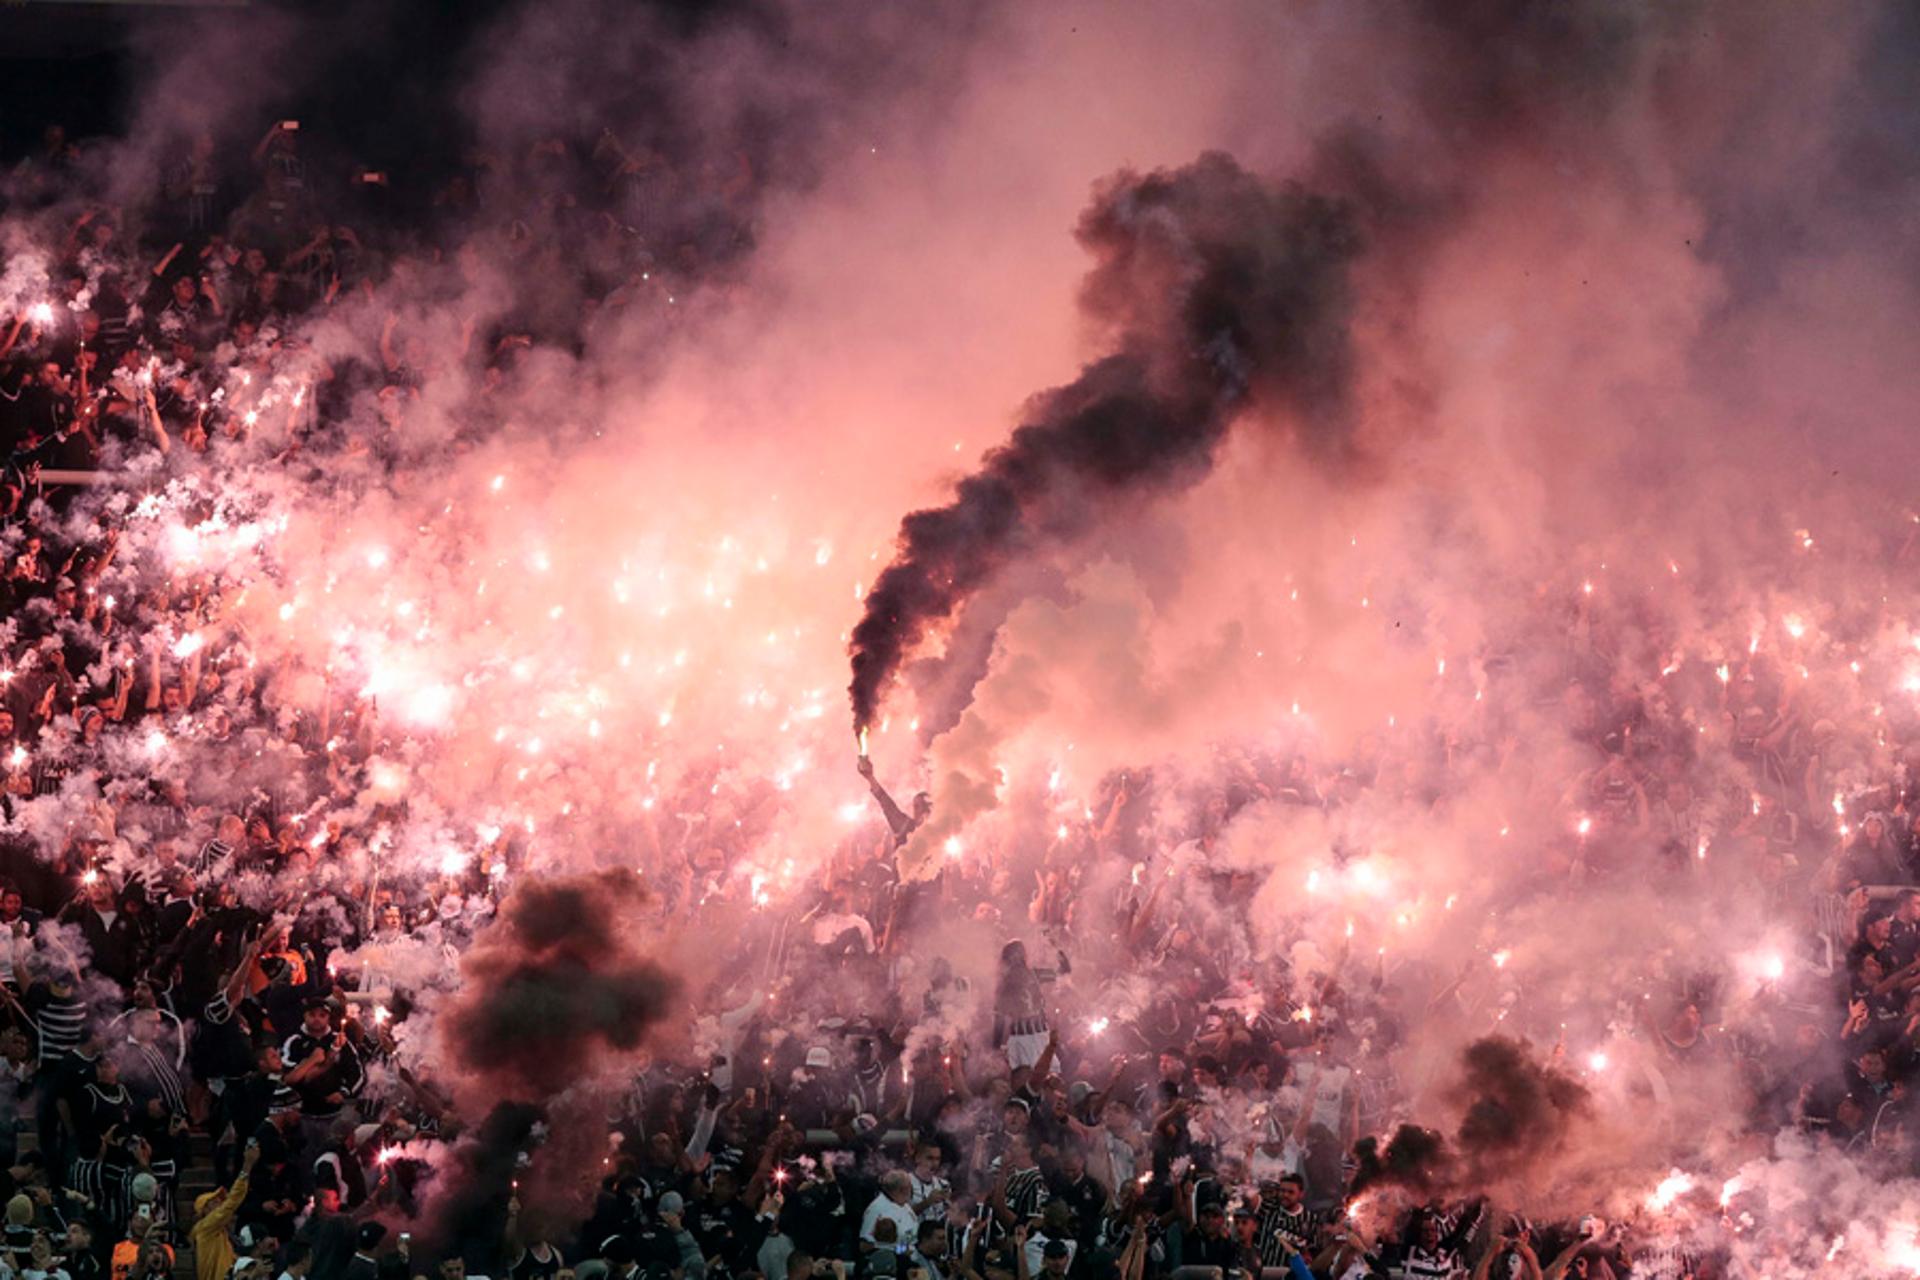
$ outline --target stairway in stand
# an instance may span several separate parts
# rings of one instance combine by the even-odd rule
[[[217,1187],[212,1160],[212,1142],[208,1136],[196,1130],[189,1134],[186,1155],[170,1210],[174,1227],[171,1238],[175,1249],[174,1280],[194,1280],[196,1272],[188,1231],[193,1215],[192,1205],[198,1196]],[[33,1116],[22,1109],[16,1149],[23,1154],[39,1148],[37,1127]],[[116,1241],[121,1238],[126,1224],[96,1223],[96,1238]]]

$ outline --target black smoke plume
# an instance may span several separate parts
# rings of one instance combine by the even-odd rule
[[[1011,559],[1085,535],[1118,498],[1189,484],[1204,475],[1229,422],[1252,406],[1285,415],[1315,452],[1338,453],[1345,439],[1349,405],[1349,268],[1361,249],[1360,216],[1351,201],[1259,180],[1222,153],[1211,153],[1177,170],[1121,174],[1101,186],[1076,235],[1096,261],[1083,287],[1082,308],[1111,343],[1111,354],[1088,365],[1073,382],[1035,397],[1023,425],[962,482],[949,505],[912,513],[902,521],[894,560],[875,583],[851,639],[851,699],[856,729],[870,725],[885,690],[912,648]]]
[[[1456,1095],[1464,1110],[1455,1140],[1476,1186],[1514,1175],[1533,1160],[1560,1151],[1577,1120],[1587,1112],[1590,1099],[1585,1085],[1552,1066],[1536,1062],[1525,1044],[1515,1039],[1490,1035],[1469,1045],[1462,1058],[1464,1077]]]
[[[1452,1157],[1444,1137],[1439,1131],[1403,1123],[1383,1146],[1378,1138],[1369,1136],[1356,1143],[1354,1149],[1357,1165],[1351,1188],[1354,1194],[1375,1185],[1389,1185],[1402,1188],[1422,1197],[1446,1189],[1452,1181]]]
[[[437,1238],[448,1256],[462,1255],[469,1242],[490,1239],[505,1215],[508,1199],[517,1195],[525,1157],[542,1143],[546,1116],[542,1108],[529,1103],[505,1101],[493,1106],[479,1126],[456,1148],[450,1191],[439,1205]],[[468,1258],[470,1266],[487,1265],[486,1258]]]
[[[617,928],[619,920],[636,918],[647,896],[636,875],[622,869],[549,882],[524,881],[507,903],[502,918],[465,957],[463,997],[446,1018],[451,1049],[466,1072],[482,1077],[493,1098],[545,1099],[592,1075],[605,1053],[637,1049],[674,1004],[682,987],[678,978],[635,950]]]

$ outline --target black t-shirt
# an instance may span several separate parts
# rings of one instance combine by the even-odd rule
[[[1903,967],[1920,957],[1920,923],[1908,924],[1896,918],[1892,921],[1889,943],[1886,951],[1895,969]]]
[[[756,1215],[735,1197],[723,1203],[700,1202],[689,1206],[687,1224],[700,1244],[703,1253],[710,1258],[718,1255],[731,1268],[737,1270],[750,1265],[760,1242]]]
[[[836,1181],[810,1181],[789,1194],[780,1215],[780,1228],[795,1242],[795,1247],[817,1257],[834,1256],[846,1231],[845,1200],[840,1184]]]
[[[680,1252],[674,1237],[665,1227],[657,1222],[649,1222],[626,1236],[633,1245],[638,1276],[650,1280],[668,1280],[680,1265]]]
[[[536,1257],[532,1247],[528,1247],[508,1271],[512,1280],[550,1280],[562,1267],[563,1261],[559,1250],[548,1246],[547,1257],[543,1260]]]
[[[91,1156],[106,1132],[117,1127],[121,1138],[128,1137],[132,1116],[132,1096],[123,1085],[105,1086],[89,1082],[70,1103],[80,1150],[84,1155]]]
[[[1053,1199],[1065,1202],[1073,1213],[1076,1226],[1076,1237],[1084,1249],[1095,1240],[1106,1195],[1104,1188],[1094,1179],[1084,1173],[1076,1180],[1071,1180],[1060,1174],[1050,1181],[1050,1192]]]
[[[290,1036],[280,1052],[286,1071],[290,1073],[303,1063],[318,1049],[329,1049],[333,1054],[333,1061],[318,1073],[293,1087],[299,1095],[303,1116],[323,1118],[337,1115],[345,1103],[331,1100],[333,1094],[351,1096],[359,1087],[364,1076],[358,1053],[351,1041],[341,1038],[336,1047],[333,1034],[317,1039],[302,1031]]]
[[[1206,1235],[1197,1228],[1184,1234],[1182,1242],[1182,1264],[1189,1266],[1207,1266],[1225,1269],[1240,1267],[1243,1252],[1238,1242],[1230,1232],[1217,1237]]]

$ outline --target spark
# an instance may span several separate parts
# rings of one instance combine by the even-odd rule
[[[51,323],[53,316],[53,309],[50,303],[42,302],[31,307],[31,314],[33,322],[37,325],[45,325]]]
[[[1493,953],[1491,958],[1495,967],[1503,969],[1508,962],[1511,956],[1510,950],[1503,949]]]
[[[1593,824],[1590,816],[1584,816],[1578,820],[1576,827],[1577,832],[1581,837],[1585,837],[1590,834]]]
[[[957,836],[951,836],[946,839],[943,846],[944,851],[947,857],[952,858],[958,857],[962,850],[962,844]]]
[[[1806,627],[1799,615],[1788,615],[1783,621],[1783,626],[1791,638],[1797,640],[1803,637],[1806,631]]]
[[[1596,1050],[1588,1055],[1587,1064],[1590,1070],[1596,1073],[1605,1071],[1609,1064],[1609,1058],[1605,1052]]]
[[[1103,1033],[1110,1026],[1110,1018],[1103,1016],[1090,1020],[1087,1027],[1089,1034],[1098,1036]]]

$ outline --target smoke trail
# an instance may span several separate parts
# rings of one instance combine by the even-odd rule
[[[1336,449],[1347,417],[1349,266],[1362,247],[1355,206],[1293,185],[1274,186],[1255,179],[1224,153],[1208,153],[1189,166],[1142,176],[1124,172],[1102,187],[1076,232],[1097,263],[1084,284],[1082,306],[1089,318],[1112,335],[1113,353],[1086,366],[1075,381],[1037,396],[1023,425],[960,485],[948,506],[912,513],[902,522],[895,559],[875,583],[851,640],[855,728],[870,725],[885,689],[912,648],[1015,555],[1084,535],[1110,502],[1136,492],[1181,486],[1205,474],[1222,433],[1236,414],[1254,405],[1287,411],[1319,449]]]
[[[681,988],[678,978],[632,950],[617,928],[617,920],[631,917],[648,899],[636,876],[622,869],[586,877],[523,885],[508,902],[503,920],[481,939],[464,963],[466,990],[445,1021],[456,1061],[483,1077],[494,1098],[547,1098],[590,1076],[603,1052],[636,1049],[670,1010]]]
[[[1522,1041],[1491,1035],[1469,1045],[1461,1057],[1465,1075],[1457,1093],[1465,1109],[1455,1138],[1476,1186],[1513,1175],[1530,1162],[1560,1152],[1575,1120],[1588,1111],[1589,1095],[1585,1085],[1551,1066],[1535,1062]]]

